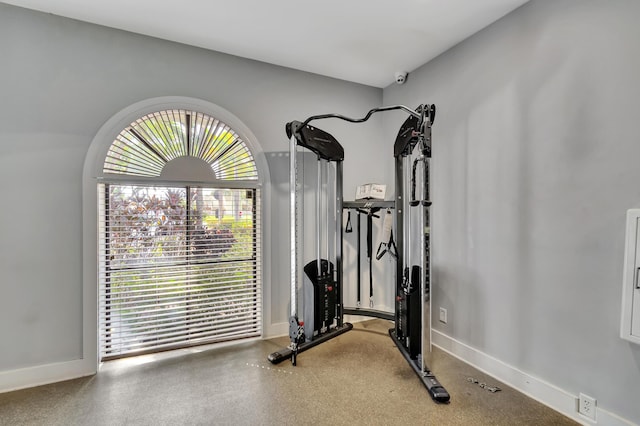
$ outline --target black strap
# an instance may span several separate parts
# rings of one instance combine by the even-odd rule
[[[351,212],[349,209],[348,213],[346,225],[345,229],[345,233],[349,233],[353,232],[351,222]]]
[[[374,217],[379,218],[375,213],[379,211],[381,207],[373,207],[369,209],[367,216],[367,256],[369,263],[369,287],[370,303],[370,307],[373,307],[373,296],[374,292],[373,285],[372,264],[373,246],[373,231],[372,226]]]
[[[373,234],[372,230],[373,216],[372,214],[368,214],[367,217],[367,258],[371,260],[372,254]]]
[[[373,288],[372,265],[372,256],[373,234],[372,230],[373,216],[372,212],[367,215],[367,256],[369,264],[369,284],[370,306],[373,302]]]
[[[360,213],[361,212],[357,211],[357,306],[360,307],[361,303],[361,228],[360,224],[361,222],[360,217]]]

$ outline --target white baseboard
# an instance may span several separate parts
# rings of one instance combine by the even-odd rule
[[[95,367],[85,360],[81,359],[65,362],[55,363],[25,368],[0,372],[0,393],[48,384],[96,374]]]
[[[265,332],[263,337],[266,339],[284,336],[289,334],[289,322],[280,322],[278,323],[273,323],[269,325],[269,326],[265,328]]]
[[[521,371],[516,368],[450,337],[436,330],[432,330],[432,343],[439,348],[483,372],[512,387],[528,396],[584,425],[600,424],[610,426],[637,426],[636,424],[597,406],[596,417],[596,423],[577,413],[578,396],[563,390],[552,384]]]

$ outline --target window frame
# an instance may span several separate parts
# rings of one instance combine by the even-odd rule
[[[82,339],[77,360],[64,367],[65,374],[76,377],[94,374],[98,371],[100,364],[98,360],[98,288],[97,284],[98,272],[98,243],[97,232],[98,196],[95,183],[107,181],[121,181],[118,176],[107,176],[102,171],[104,161],[108,150],[116,135],[135,119],[157,110],[178,108],[196,110],[219,118],[232,127],[244,139],[252,153],[256,162],[259,180],[252,182],[261,192],[261,216],[264,224],[270,224],[272,219],[270,196],[271,192],[270,175],[264,151],[258,139],[247,125],[237,116],[220,106],[202,99],[180,96],[164,96],[145,99],[132,104],[116,112],[102,125],[93,138],[86,154],[82,175],[82,266],[82,294],[78,296],[82,299],[82,311],[78,313],[82,326]],[[278,324],[272,325],[271,288],[271,251],[263,249],[261,253],[262,301],[262,336],[273,335],[279,332]],[[262,226],[261,233],[262,241],[270,241],[270,226]],[[196,180],[182,182],[193,184],[209,183]],[[232,188],[238,185],[234,182],[227,182],[226,186]],[[55,372],[56,377],[63,371],[58,368]],[[135,181],[144,182],[148,180],[139,178]],[[157,183],[173,183],[156,180]]]

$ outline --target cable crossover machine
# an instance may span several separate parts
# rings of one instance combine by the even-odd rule
[[[394,321],[394,327],[389,330],[389,335],[436,402],[449,403],[450,395],[438,381],[428,366],[431,360],[431,264],[430,189],[431,129],[435,116],[435,105],[421,104],[414,110],[402,105],[389,106],[372,109],[362,118],[351,118],[338,114],[313,115],[303,122],[295,121],[286,124],[286,132],[290,142],[290,217],[291,223],[290,244],[291,266],[290,275],[291,293],[289,327],[290,346],[268,355],[269,361],[276,364],[288,358],[296,365],[298,354],[353,329],[353,325],[342,320],[345,314],[375,317]],[[343,171],[344,149],[332,135],[309,124],[313,121],[334,118],[354,123],[365,122],[375,113],[400,109],[409,115],[400,128],[394,144],[395,172],[395,201],[343,202]],[[370,308],[360,307],[360,267],[358,258],[358,306],[354,308],[345,307],[343,301],[343,233],[342,218],[343,210],[356,209],[359,215],[365,212],[368,216],[367,257],[371,263],[371,215],[384,208],[395,211],[396,242],[391,238],[384,248],[391,251],[397,261],[395,279],[395,312],[386,312],[373,309],[373,291],[370,283]],[[316,239],[314,260],[301,267],[300,232],[301,225],[299,172],[296,157],[299,146],[315,154],[318,162],[315,210]],[[299,309],[299,282],[302,290],[302,309]],[[332,235],[334,244],[330,244]]]

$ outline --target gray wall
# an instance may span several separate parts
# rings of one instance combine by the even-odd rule
[[[235,57],[0,4],[0,192],[2,199],[0,211],[0,342],[0,372],[82,358],[82,288],[83,266],[82,227],[82,188],[83,166],[90,144],[103,123],[128,106],[143,100],[163,96],[179,96],[203,99],[224,108],[239,118],[255,134],[264,152],[287,151],[284,123],[296,119],[303,119],[312,114],[335,112],[358,116],[382,102],[381,90]],[[356,129],[330,122],[323,126],[345,144],[345,191],[352,194],[361,179],[373,179],[377,164],[382,164],[383,153],[371,149],[367,158],[357,155],[380,138],[381,120]],[[264,243],[272,258],[271,275],[264,280],[272,285],[272,323],[287,320],[288,287],[287,238],[288,216],[277,208],[281,200],[265,200],[273,239]]]
[[[635,17],[640,16],[640,4],[634,1],[561,0],[533,1],[411,74],[407,84],[379,90],[0,4],[0,251],[0,340],[0,372],[73,359],[82,356],[82,219],[82,168],[90,143],[103,123],[127,106],[148,98],[172,95],[204,99],[231,111],[249,127],[266,153],[286,151],[283,123],[317,113],[336,112],[357,116],[379,104],[435,103],[439,108],[434,130],[433,190],[434,206],[434,307],[448,308],[449,324],[433,323],[437,330],[521,370],[575,394],[581,391],[597,398],[599,406],[639,423],[640,348],[618,338],[619,329],[625,210],[640,205],[640,169],[635,164],[640,152],[635,123],[639,115],[640,33]],[[392,160],[381,140],[392,140],[404,117],[390,113],[384,117],[384,139],[380,138],[381,120],[355,127],[333,122],[321,125],[345,144],[345,198],[350,198],[357,184],[371,181],[392,184]],[[271,252],[272,324],[287,320],[288,262],[286,252],[288,220],[279,207],[286,204],[282,182],[274,180],[268,205],[272,240],[265,243]],[[272,171],[272,178],[285,179],[285,175]]]
[[[640,347],[619,339],[625,218],[626,209],[640,206],[640,142],[637,122],[640,115],[640,25],[640,2],[634,1],[561,0],[557,1],[534,0],[412,73],[404,86],[390,86],[384,90],[384,104],[403,103],[412,106],[425,102],[437,104],[438,112],[434,127],[433,169],[435,294],[434,310],[441,306],[449,310],[447,325],[434,321],[435,329],[514,367],[577,395],[580,391],[598,399],[598,406],[640,424]],[[386,137],[394,137],[398,123],[385,121]]]

